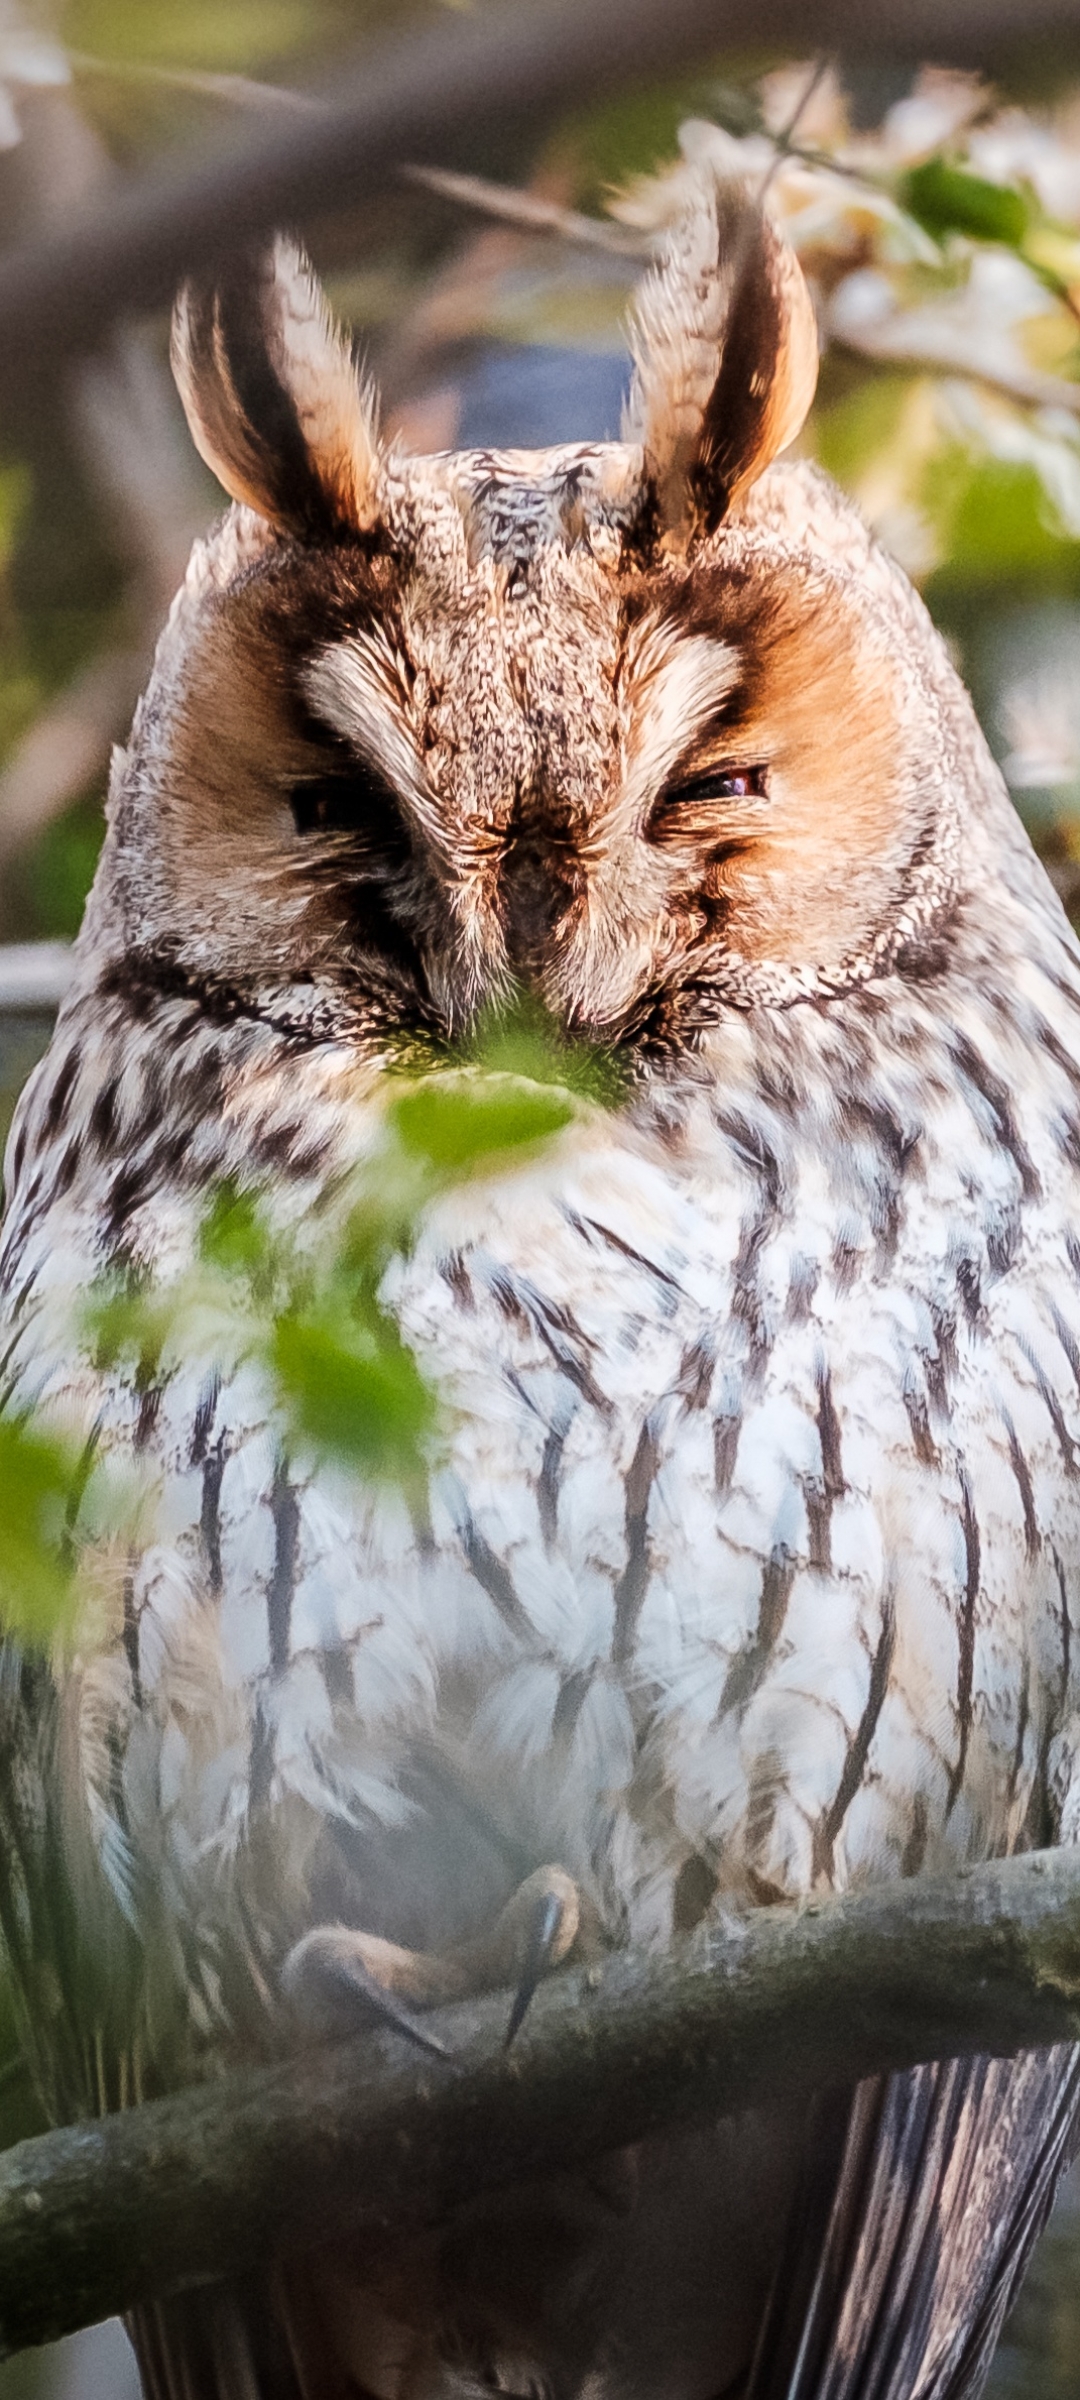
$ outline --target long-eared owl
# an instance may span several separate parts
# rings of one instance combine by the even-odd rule
[[[144,1947],[140,1973],[107,1989],[108,2041],[77,2031],[88,1998],[64,1987],[45,2034],[58,2112],[108,2105],[257,2043],[277,2015],[314,2041],[329,1994],[361,2014],[381,1987],[411,2007],[503,1972],[542,1906],[552,1957],[631,1942],[661,1951],[707,1918],[1076,1837],[1080,1562],[1080,949],[1011,809],[964,692],[918,598],[842,496],[810,465],[774,463],[800,430],[816,381],[814,314],[798,267],[761,207],[707,178],[637,301],[634,385],[619,443],[414,458],[381,439],[375,406],[303,260],[286,241],[185,288],[175,313],[174,366],[194,438],[233,504],[193,557],[111,789],[107,840],[52,1047],[24,1095],[11,1140],[1,1267],[5,1391],[155,1464],[155,1533],[96,1588],[85,1640],[57,1674],[8,1662],[3,1738],[60,1846],[75,1920],[107,1886]],[[259,2290],[200,2292],[138,2313],[132,2327],[148,2391],[162,2399],[459,2400],[491,2390],[577,2400],[947,2400],[974,2393],[1072,2138],[1077,2058],[1062,2051],[914,2070],[844,2094],[828,2116],[788,2103],[656,2139],[371,2254],[316,2254]],[[624,1062],[620,1104],[580,1113],[552,1145],[435,1201],[392,1286],[400,1333],[448,1399],[423,1512],[399,1490],[286,1459],[252,1381],[195,1352],[162,1376],[89,1366],[72,1328],[81,1292],[114,1263],[160,1284],[182,1273],[215,1186],[254,1188],[299,1224],[370,1150],[402,1039],[457,1041],[513,986]],[[7,1826],[7,1921],[29,1871]]]

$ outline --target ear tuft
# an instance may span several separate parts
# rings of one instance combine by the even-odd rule
[[[282,530],[310,538],[337,529],[368,530],[374,521],[378,455],[374,403],[361,379],[349,345],[334,323],[309,262],[294,244],[279,236],[267,251],[241,254],[208,281],[188,280],[178,296],[173,315],[172,367],[196,448],[232,497],[249,505]]]
[[[685,549],[696,536],[714,532],[741,495],[798,433],[809,409],[817,380],[818,348],[813,306],[797,258],[761,205],[741,184],[703,177],[699,199],[673,228],[661,258],[638,290],[632,339],[636,372],[625,425],[626,438],[643,445],[646,475],[655,488],[661,524],[670,546]]]

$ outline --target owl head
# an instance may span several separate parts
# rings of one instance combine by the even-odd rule
[[[707,179],[639,293],[633,330],[635,375],[622,441],[542,450],[410,456],[381,438],[375,404],[303,258],[286,240],[182,291],[174,317],[174,368],[195,443],[236,504],[213,539],[196,551],[118,778],[104,878],[128,957],[134,952],[362,1037],[392,1025],[453,1031],[515,982],[531,986],[562,1021],[626,1043],[689,1040],[721,1010],[838,991],[921,954],[951,905],[959,840],[955,723],[965,706],[917,600],[836,491],[812,469],[771,464],[801,429],[816,383],[815,317],[799,266],[763,208],[741,189]]]

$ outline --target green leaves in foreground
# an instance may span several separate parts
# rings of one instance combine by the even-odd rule
[[[386,1077],[372,1098],[373,1149],[362,1167],[328,1191],[300,1221],[288,1225],[257,1190],[220,1186],[204,1214],[190,1265],[168,1283],[133,1275],[104,1277],[70,1336],[106,1384],[137,1395],[165,1385],[181,1370],[256,1375],[250,1406],[277,1424],[282,1451],[300,1464],[323,1457],[366,1479],[385,1479],[413,1489],[426,1477],[439,1427],[438,1394],[405,1340],[385,1295],[388,1269],[413,1248],[427,1206],[477,1176],[525,1168],[587,1103],[616,1101],[623,1085],[610,1060],[583,1044],[568,1045],[536,1007],[521,1004],[482,1025],[466,1047],[436,1057],[427,1073]],[[0,1620],[27,1641],[46,1644],[73,1621],[75,1556],[91,1515],[97,1529],[141,1543],[151,1537],[155,1463],[122,1445],[124,1466],[77,1451],[42,1421],[0,1418]],[[93,1480],[94,1509],[84,1506]]]
[[[278,1318],[266,1350],[280,1405],[302,1445],[336,1458],[371,1476],[390,1476],[406,1483],[421,1474],[436,1419],[435,1396],[390,1320],[377,1311],[373,1321],[333,1320],[326,1314],[290,1312]]]
[[[205,1359],[225,1375],[251,1365],[260,1373],[286,1451],[302,1460],[323,1456],[363,1476],[414,1485],[425,1477],[440,1419],[436,1393],[404,1339],[383,1291],[393,1259],[409,1254],[429,1203],[478,1175],[511,1172],[529,1163],[588,1101],[614,1101],[624,1088],[609,1059],[584,1044],[567,1044],[534,1004],[521,1004],[482,1025],[465,1048],[441,1053],[426,1073],[389,1076],[373,1099],[372,1123],[380,1135],[365,1165],[321,1198],[316,1210],[287,1230],[253,1190],[220,1187],[203,1218],[196,1257],[186,1276],[163,1288],[129,1278],[99,1288],[85,1329],[99,1372],[121,1372],[139,1389],[168,1376],[180,1362]]]
[[[1025,196],[1014,187],[990,181],[937,155],[912,169],[902,180],[898,196],[903,206],[938,240],[953,230],[975,239],[1018,248],[1024,243],[1033,212]]]
[[[527,1082],[511,1074],[474,1081],[466,1076],[433,1078],[415,1088],[395,1103],[390,1114],[393,1127],[407,1155],[425,1163],[435,1174],[466,1175],[508,1153],[539,1143],[561,1130],[575,1114],[574,1100],[568,1092]]]
[[[30,1642],[48,1641],[63,1626],[71,1614],[73,1581],[70,1532],[87,1479],[88,1458],[49,1432],[17,1418],[0,1421],[0,1618],[6,1626]]]

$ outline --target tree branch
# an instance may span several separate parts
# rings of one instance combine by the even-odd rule
[[[388,172],[410,156],[429,163],[457,137],[478,132],[494,119],[532,133],[545,116],[589,93],[591,100],[725,47],[844,45],[846,49],[982,64],[997,50],[1053,35],[1080,35],[1080,0],[909,0],[900,14],[889,0],[754,0],[588,0],[520,0],[518,5],[422,28],[340,69],[327,113],[287,110],[203,162],[139,175],[69,229],[19,248],[0,262],[0,388],[10,394],[70,351],[94,347],[118,314],[165,304],[184,273],[281,223],[306,223],[382,190]]]
[[[1015,2051],[1080,2038],[1080,1852],[1045,1852],[792,1911],[767,1910],[698,1938],[667,1961],[621,1953],[598,1969],[570,1971],[541,1989],[515,2049],[504,2049],[505,2002],[493,1997],[431,2015],[451,2054],[446,2064],[418,2056],[389,2033],[368,2034],[89,2124],[23,2142],[0,2159],[0,2355],[62,2334],[148,2299],[242,2270],[270,2252],[443,2220],[466,2197],[598,2155],[671,2126],[942,2057]]]

